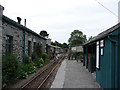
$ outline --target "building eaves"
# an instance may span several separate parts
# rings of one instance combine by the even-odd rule
[[[98,34],[96,37],[82,45],[84,46],[97,41],[107,36],[109,36],[107,35],[114,31],[118,28],[120,27],[120,23],[117,24],[110,28]]]
[[[13,25],[24,30],[33,34],[45,40],[47,39],[43,37],[35,32],[24,26],[20,24],[15,21],[14,21],[6,16],[3,15],[2,18],[2,20],[7,22],[8,23]]]
[[[52,45],[48,45],[51,47],[58,48],[62,48],[57,46]]]

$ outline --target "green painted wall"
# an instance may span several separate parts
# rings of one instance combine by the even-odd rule
[[[120,36],[119,34],[119,38],[118,42],[119,40],[118,45],[118,50],[119,48],[118,55],[118,62],[119,60],[118,64],[119,62],[119,66],[118,70],[119,68],[118,78],[119,82],[118,80],[118,86],[120,89]],[[120,34],[120,31],[119,32]]]
[[[120,28],[118,28],[118,29],[111,33],[110,35],[112,35],[112,36],[104,38],[104,47],[100,47],[99,53],[100,55],[100,69],[96,69],[96,78],[97,82],[101,85],[102,88],[112,88],[119,87],[120,89]],[[87,67],[87,58],[88,52],[89,50],[86,49],[85,58],[85,64]],[[104,54],[105,55],[101,55],[101,48],[103,48]],[[85,47],[87,48],[89,47],[90,49],[90,45],[88,45]],[[115,43],[118,42],[118,45]],[[119,37],[118,35],[119,32]],[[89,52],[89,54],[90,53],[92,52]],[[96,52],[95,50],[94,52]],[[118,64],[118,68],[117,66]]]
[[[96,72],[96,79],[99,84],[104,88],[114,88],[115,86],[115,75],[119,73],[120,71],[120,69],[118,73],[115,73],[116,68],[115,64],[116,65],[115,61],[116,63],[116,53],[117,55],[116,50],[116,43],[111,42],[108,38],[105,38],[105,46],[103,47],[104,51],[104,55],[102,57],[100,54],[100,70],[97,69]],[[114,35],[118,33],[116,32],[119,30],[117,30],[111,33]],[[115,36],[111,39],[117,40],[117,36]],[[119,69],[120,67],[120,61],[119,63]],[[101,52],[101,47],[100,50]],[[119,81],[120,83],[120,78]],[[120,52],[120,49],[119,50]]]
[[[96,73],[96,79],[103,88],[106,88],[107,84],[107,78],[109,78],[109,75],[108,76],[106,75],[111,73],[108,72],[110,71],[110,67],[109,66],[111,62],[110,55],[111,57],[110,52],[111,52],[110,49],[111,46],[109,40],[105,39],[105,46],[103,47],[104,53],[104,54],[102,57],[100,54],[100,69],[98,70],[97,68]],[[100,49],[101,49],[101,48],[100,47]]]
[[[87,58],[88,52],[88,48],[86,46],[86,48],[85,51],[86,49],[85,54],[85,64],[86,68],[88,68],[87,65],[88,65],[87,62]]]

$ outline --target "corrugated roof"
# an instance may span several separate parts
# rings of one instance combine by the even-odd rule
[[[2,18],[2,20],[7,22],[17,27],[22,29],[35,35],[41,38],[46,40],[47,39],[43,37],[35,32],[24,26],[20,24],[15,21],[14,21],[11,19],[3,15]]]
[[[105,37],[110,33],[114,31],[118,28],[120,27],[120,23],[117,24],[110,28],[100,33],[94,38],[90,41],[85,43],[84,45],[86,45],[96,41]]]

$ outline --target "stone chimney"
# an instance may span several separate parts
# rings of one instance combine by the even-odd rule
[[[4,7],[0,5],[0,90],[2,89],[2,18]]]
[[[120,23],[120,0],[118,3],[118,23]]]
[[[24,19],[24,26],[26,26],[26,19]]]
[[[19,17],[17,17],[18,23],[21,24],[21,20],[23,20]]]

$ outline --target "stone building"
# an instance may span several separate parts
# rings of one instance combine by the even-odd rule
[[[2,89],[2,18],[3,8],[0,4],[0,90]]]
[[[1,23],[2,23],[1,27],[2,26],[0,29],[3,29],[1,30],[0,31],[2,31],[2,40],[0,37],[1,41],[0,39],[0,45],[2,41],[2,54],[4,55],[8,53],[10,53],[17,54],[19,59],[20,59],[20,61],[24,60],[25,54],[29,56],[31,56],[33,51],[36,44],[42,45],[42,52],[45,53],[46,51],[46,38],[43,37],[33,31],[26,27],[20,24],[20,21],[19,23],[14,21],[7,17],[3,15],[1,14],[3,13],[0,13],[2,17]],[[2,7],[1,5],[0,7]]]
[[[63,49],[62,48],[57,46],[51,45],[51,39],[47,39],[47,43],[46,41],[47,46],[46,51],[48,55],[50,55],[51,60],[54,56],[59,56],[63,51]]]
[[[74,45],[76,46],[72,46],[71,49],[72,52],[83,52],[83,48],[82,45]]]

